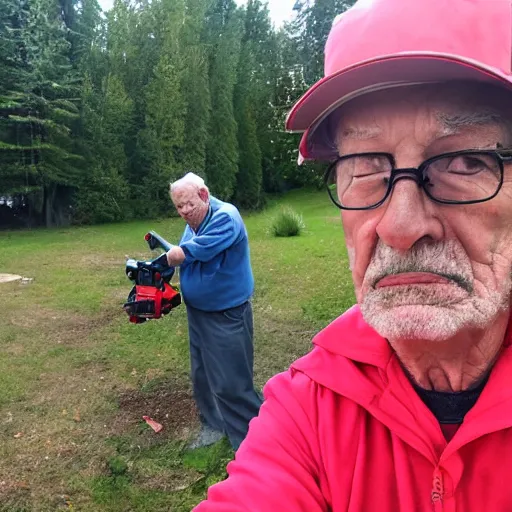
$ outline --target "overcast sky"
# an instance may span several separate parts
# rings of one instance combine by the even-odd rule
[[[283,22],[288,21],[292,15],[293,10],[292,10],[296,0],[268,0],[269,10],[273,21],[276,26],[281,26]],[[113,4],[113,0],[99,0],[100,5],[103,10],[107,10],[111,8]],[[240,5],[245,4],[247,0],[234,0]]]
[[[271,17],[275,25],[280,26],[284,22],[290,20],[296,0],[268,0],[268,4],[270,12]],[[247,0],[234,0],[240,5],[245,4]]]

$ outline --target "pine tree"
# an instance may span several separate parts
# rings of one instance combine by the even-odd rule
[[[14,42],[14,52],[3,62],[6,67],[15,70],[16,80],[10,83],[2,99],[0,108],[3,128],[0,156],[10,177],[2,183],[3,193],[22,197],[22,203],[31,207],[32,213],[43,218],[47,226],[69,221],[69,209],[72,192],[76,186],[76,180],[80,172],[81,159],[75,152],[73,133],[79,118],[77,95],[79,90],[77,78],[72,72],[69,35],[59,2],[55,0],[34,0],[26,7],[7,5],[3,14],[10,9],[10,18],[3,18],[4,27]],[[8,38],[4,44],[10,44]]]
[[[241,16],[233,0],[217,0],[208,15],[206,29],[211,47],[210,60],[210,88],[212,111],[210,126],[210,136],[207,147],[206,166],[206,172],[209,186],[212,192],[220,198],[226,200],[231,199],[235,189],[239,155],[238,151],[237,126],[234,114],[233,101],[234,88],[237,74],[237,67],[240,53],[241,33]]]
[[[30,75],[26,60],[26,54],[23,42],[23,32],[26,28],[28,13],[24,5],[13,0],[7,0],[0,3],[0,75],[2,79],[0,83],[0,156],[2,163],[0,167],[1,186],[0,195],[20,195],[28,192],[27,173],[27,166],[23,165],[25,157],[30,161],[30,141],[27,135],[29,122],[24,122],[29,113],[29,108],[26,104],[26,91],[30,79]],[[25,147],[23,149],[19,147],[22,143]]]
[[[211,106],[208,59],[208,48],[203,38],[205,16],[213,0],[187,0],[185,24],[182,31],[184,60],[186,64],[183,79],[182,89],[186,106],[186,110],[184,130],[185,134],[183,152],[180,159],[184,172],[192,171],[206,179],[206,153],[210,132]]]
[[[86,142],[85,151],[88,172],[83,174],[79,181],[79,189],[75,198],[74,221],[80,223],[96,223],[118,221],[129,217],[129,189],[124,177],[127,165],[125,150],[125,133],[131,128],[133,103],[127,95],[121,80],[116,75],[110,75],[103,80],[101,91],[97,91],[89,77],[85,77],[83,91],[83,137]]]
[[[250,75],[250,85],[251,109],[256,125],[258,146],[261,152],[261,184],[270,181],[265,177],[276,173],[275,150],[275,143],[277,135],[273,124],[278,76],[279,51],[276,34],[273,30],[268,8],[261,0],[248,0],[245,21],[245,31],[243,43],[250,53],[253,65]],[[263,205],[263,195],[260,190],[258,207]],[[282,131],[282,126],[278,126],[278,131]]]
[[[108,74],[107,66],[107,56],[105,51],[106,41],[106,23],[104,19],[101,15],[101,9],[97,0],[81,0],[75,18],[73,32],[73,62],[75,67],[79,68],[83,76],[87,75],[94,83],[97,87],[101,84],[101,80]]]
[[[298,168],[297,163],[300,136],[284,132],[285,119],[294,102],[302,95],[306,88],[303,79],[302,65],[297,54],[296,41],[288,26],[275,35],[276,60],[275,81],[273,92],[271,115],[266,132],[271,138],[271,151],[268,162],[264,165],[263,184],[265,192],[281,192],[291,186],[297,186],[297,177],[302,173],[303,169]]]
[[[183,77],[185,72],[181,34],[185,13],[184,1],[171,0],[152,6],[160,12],[162,45],[160,58],[153,72],[153,78],[146,88],[146,110],[145,127],[139,134],[138,144],[141,156],[147,155],[145,161],[141,158],[145,169],[137,195],[142,200],[141,209],[148,215],[159,215],[167,213],[172,209],[168,193],[169,182],[181,177],[182,169],[179,159],[183,152],[184,140],[184,123],[186,106],[182,89]]]
[[[71,195],[80,174],[81,159],[74,152],[74,142],[72,138],[72,132],[79,120],[78,96],[79,92],[78,79],[71,66],[69,33],[64,20],[60,3],[55,0],[34,0],[30,6],[30,11],[26,44],[28,61],[32,71],[33,82],[30,92],[30,100],[34,108],[34,116],[40,120],[36,123],[39,158],[36,164],[37,180],[43,194],[43,207],[45,223],[48,226],[65,222]]]
[[[77,222],[103,222],[135,216],[146,217],[170,213],[171,206],[167,192],[168,182],[191,170],[205,177],[213,193],[224,199],[234,199],[245,208],[260,208],[264,202],[264,194],[317,181],[319,174],[314,166],[296,167],[298,136],[284,133],[284,118],[292,105],[311,83],[322,76],[322,50],[333,19],[353,0],[296,0],[297,19],[277,33],[273,28],[264,0],[247,0],[246,8],[237,8],[234,0],[116,0],[107,15],[102,18],[97,0],[3,0],[0,4],[0,192],[18,207],[17,213],[48,225],[65,222],[71,213]]]
[[[240,60],[237,85],[235,95],[235,109],[238,128],[239,159],[236,194],[235,198],[238,205],[245,208],[254,209],[259,208],[261,203],[262,185],[262,157],[257,134],[257,125],[255,119],[255,95],[252,89],[251,78],[254,68],[254,60],[250,46],[247,42],[243,47]]]
[[[297,167],[299,136],[294,134],[286,134],[282,129],[287,114],[292,106],[305,92],[311,85],[323,77],[323,60],[325,43],[335,17],[353,4],[355,0],[297,0],[295,7],[296,13],[294,21],[285,25],[278,35],[278,66],[273,120],[270,125],[273,139],[274,158],[275,166],[267,167],[264,176],[264,190],[279,190],[285,185],[289,187],[300,187],[306,185],[321,185],[324,165],[307,163]]]
[[[309,86],[318,80],[323,76],[324,47],[333,22],[336,16],[342,13],[354,4],[356,0],[299,0],[296,5],[297,15],[295,21],[292,25],[292,29],[294,33],[293,38],[297,47],[300,49],[301,61],[305,83]]]

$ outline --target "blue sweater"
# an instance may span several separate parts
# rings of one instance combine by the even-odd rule
[[[180,268],[180,278],[181,290],[185,303],[195,308],[205,311],[220,311],[241,305],[251,297],[254,287],[254,281],[251,266],[247,231],[238,210],[232,205],[211,197],[209,212],[195,233],[188,224],[179,243],[186,257]]]

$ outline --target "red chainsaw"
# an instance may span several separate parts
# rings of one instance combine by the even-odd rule
[[[142,323],[150,319],[157,319],[169,313],[173,309],[181,304],[181,296],[179,290],[170,283],[176,268],[168,265],[166,253],[173,246],[155,232],[150,230],[144,237],[149,246],[150,250],[163,249],[165,252],[155,259],[148,261],[140,261],[129,258],[126,263],[126,276],[135,283],[123,307],[132,323]]]

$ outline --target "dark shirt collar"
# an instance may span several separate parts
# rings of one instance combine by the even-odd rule
[[[413,383],[411,383],[421,399],[434,415],[440,424],[461,424],[465,416],[477,401],[486,384],[488,379],[486,377],[477,387],[469,390],[458,392],[442,392],[430,390],[426,390]]]

